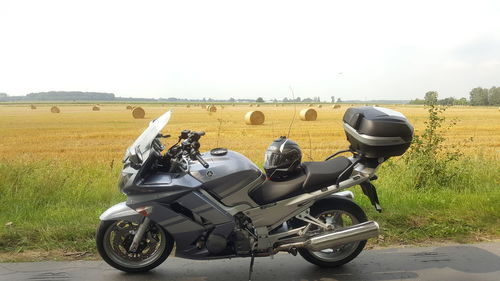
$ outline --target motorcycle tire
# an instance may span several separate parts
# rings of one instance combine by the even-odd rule
[[[112,231],[119,225],[133,225],[129,222],[113,220],[111,221],[102,221],[97,229],[96,240],[97,248],[100,255],[104,261],[113,267],[122,271],[130,273],[146,272],[158,266],[165,261],[172,251],[174,243],[173,237],[160,226],[156,224],[152,223],[146,232],[145,237],[141,242],[141,248],[135,253],[128,252],[128,246],[123,246],[124,242],[129,244],[133,238],[133,234],[126,234],[126,227],[123,236],[116,238],[116,232],[113,237]],[[152,236],[161,241],[153,241],[160,243],[157,249],[149,249],[151,242],[147,240],[153,240]],[[150,256],[143,260],[140,257],[144,252],[154,250]],[[118,239],[116,244],[116,241],[110,241],[114,239]]]
[[[330,198],[325,200],[319,201],[312,206],[309,214],[316,218],[320,218],[322,214],[335,213],[339,213],[347,215],[352,219],[353,225],[367,221],[366,213],[355,203],[349,199],[341,198]],[[330,268],[340,266],[349,262],[359,255],[368,241],[364,240],[341,245],[337,249],[347,246],[351,247],[348,253],[335,257],[333,252],[329,255],[333,257],[328,258],[328,253],[316,252],[303,248],[297,250],[303,258],[309,262],[318,266]]]

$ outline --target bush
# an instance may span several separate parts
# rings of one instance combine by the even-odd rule
[[[428,120],[425,122],[426,126],[422,134],[419,135],[415,134],[412,145],[410,149],[403,158],[406,165],[407,175],[411,175],[412,181],[411,186],[416,189],[420,189],[426,187],[451,187],[461,178],[468,175],[466,171],[468,165],[463,165],[463,152],[459,149],[462,144],[452,145],[445,145],[446,141],[444,134],[444,130],[448,130],[456,124],[456,119],[446,124],[446,119],[443,115],[447,107],[437,106],[433,103],[428,105]]]

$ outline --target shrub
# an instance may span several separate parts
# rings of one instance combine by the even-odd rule
[[[406,165],[407,174],[412,178],[411,184],[413,188],[418,189],[435,186],[440,187],[453,186],[456,181],[463,176],[466,176],[465,170],[469,166],[462,163],[463,153],[460,149],[461,144],[453,145],[446,145],[446,138],[443,132],[456,125],[457,120],[452,120],[446,123],[446,119],[443,115],[447,107],[438,106],[431,102],[428,106],[428,118],[425,123],[426,127],[420,135],[415,134],[411,148],[403,158]]]

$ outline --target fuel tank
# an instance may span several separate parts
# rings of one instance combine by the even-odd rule
[[[205,168],[195,160],[190,166],[190,174],[195,178],[202,183],[203,188],[213,196],[222,201],[231,204],[233,200],[221,200],[225,198],[232,198],[240,193],[246,193],[242,194],[246,202],[248,190],[253,186],[257,185],[264,181],[265,177],[261,171],[254,163],[244,156],[236,152],[228,150],[224,155],[213,155],[209,152],[202,154],[203,159],[209,164],[209,168]]]

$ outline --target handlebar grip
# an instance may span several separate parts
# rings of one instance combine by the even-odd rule
[[[196,158],[201,164],[204,168],[208,168],[209,166],[209,164],[202,158],[200,154],[196,154],[195,156]]]

